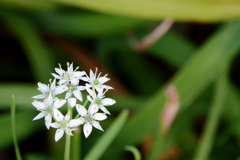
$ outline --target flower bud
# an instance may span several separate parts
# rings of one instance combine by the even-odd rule
[[[76,105],[76,98],[69,98],[68,101],[68,106],[72,108]]]

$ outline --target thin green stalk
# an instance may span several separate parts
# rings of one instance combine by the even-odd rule
[[[12,95],[12,99],[11,110],[11,116],[12,130],[13,140],[16,156],[17,160],[22,160],[22,159],[18,145],[16,134],[15,125],[15,107],[16,109],[15,101],[15,97],[16,96]]]
[[[67,134],[66,135],[65,145],[64,160],[70,160],[70,155],[71,141],[71,136]],[[70,112],[70,120],[72,117],[72,108],[68,106],[68,112]]]
[[[73,157],[70,159],[75,160],[81,160],[81,128],[79,127],[78,126],[77,130],[76,130],[74,135],[72,139],[72,152],[71,156],[72,155],[71,157]]]
[[[208,159],[214,141],[214,137],[219,121],[224,105],[225,99],[226,101],[227,89],[227,85],[226,74],[225,74],[217,81],[216,86],[216,90],[215,95],[212,106],[209,113],[206,126],[205,126],[203,134],[200,141],[199,145],[193,158],[195,160],[204,160]]]
[[[134,160],[141,160],[141,155],[139,151],[136,147],[132,146],[125,146],[125,150],[132,152],[134,156]]]

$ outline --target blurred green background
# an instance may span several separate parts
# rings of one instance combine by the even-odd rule
[[[203,0],[194,1],[186,0],[132,0],[128,1],[116,0],[43,0],[39,1],[25,0],[0,0],[0,39],[1,45],[0,75],[0,160],[6,160],[15,159],[11,130],[10,115],[11,94],[16,95],[16,127],[21,153],[25,160],[37,160],[62,159],[64,143],[63,139],[56,143],[54,137],[55,129],[46,130],[43,120],[31,121],[37,113],[33,106],[31,97],[38,94],[37,82],[47,83],[59,62],[66,69],[66,62],[72,62],[82,70],[88,71],[97,67],[111,78],[108,84],[115,88],[107,95],[116,100],[116,104],[108,108],[112,115],[101,124],[106,131],[122,110],[128,109],[130,113],[126,122],[109,147],[104,152],[100,159],[109,160],[133,159],[133,154],[123,149],[127,145],[136,146],[145,160],[185,160],[189,159],[200,160],[240,160],[240,97],[239,93],[240,79],[239,73],[240,63],[240,0],[223,1]],[[88,139],[82,138],[81,147],[82,145],[81,157],[85,157],[92,147],[104,133],[95,129]],[[166,97],[165,89],[168,84],[175,86],[177,98],[175,109],[171,109],[167,102],[171,101],[171,97]],[[161,26],[173,23],[162,36],[158,36],[152,43],[145,46],[145,40],[148,35],[159,35],[155,31],[160,28],[160,32],[164,30]],[[168,131],[164,132],[165,119],[163,117],[167,109],[172,115],[173,123],[168,126]]]

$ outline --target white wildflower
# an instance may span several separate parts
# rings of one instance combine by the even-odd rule
[[[101,71],[97,76],[97,70],[98,70],[96,67],[95,75],[91,69],[90,70],[90,75],[88,76],[89,75],[85,75],[88,77],[84,77],[81,79],[87,82],[89,82],[89,83],[94,90],[97,89],[95,90],[99,91],[103,89],[113,89],[113,88],[107,85],[105,85],[103,84],[111,79],[107,78],[107,75],[106,75],[102,77],[100,77],[101,73]]]
[[[106,89],[104,93],[102,88],[102,90],[99,90],[98,94],[95,93],[95,91],[91,90],[88,85],[86,85],[86,89],[87,91],[91,96],[88,95],[87,98],[91,103],[91,105],[96,112],[97,112],[99,108],[104,112],[108,114],[110,114],[110,113],[105,107],[105,106],[109,106],[115,104],[116,102],[116,101],[110,98],[103,98],[105,97],[104,94],[105,94],[107,90]]]
[[[83,117],[81,117],[77,119],[78,123],[83,124],[84,124],[83,128],[84,134],[86,138],[89,136],[92,131],[92,126],[102,131],[104,131],[103,130],[98,121],[101,121],[106,119],[107,117],[105,113],[96,113],[94,109],[91,107],[88,108],[88,111],[82,106],[78,104],[76,106],[77,112]]]
[[[36,108],[38,109],[36,110],[42,111],[32,120],[37,120],[41,118],[45,117],[45,124],[47,128],[48,130],[50,126],[49,126],[52,121],[52,114],[54,113],[55,109],[57,109],[63,106],[66,102],[66,100],[62,100],[58,99],[58,100],[54,102],[51,94],[43,101],[45,102],[40,102],[36,101],[31,104]]]
[[[48,97],[50,93],[51,94],[52,94],[53,97],[66,91],[68,88],[67,86],[61,85],[56,86],[56,79],[54,79],[52,83],[50,79],[50,86],[42,83],[40,82],[38,82],[38,87],[39,87],[38,89],[41,93],[42,91],[42,94],[34,96],[31,98],[40,99],[44,99]],[[58,99],[53,99],[56,100]]]

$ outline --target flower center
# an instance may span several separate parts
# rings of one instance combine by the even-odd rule
[[[99,85],[100,84],[99,80],[95,79],[93,82],[94,85]]]
[[[100,98],[96,98],[95,101],[95,102],[97,105],[101,105],[102,103],[101,99]]]
[[[85,117],[85,119],[87,122],[91,122],[92,120],[92,115],[91,114],[87,114]]]
[[[61,128],[66,128],[67,126],[67,124],[65,120],[63,120],[59,123]]]
[[[76,90],[76,86],[74,85],[69,84],[68,86],[69,88],[69,92],[74,92],[72,91]]]
[[[48,107],[44,110],[48,113],[51,114],[52,112],[52,107]]]

